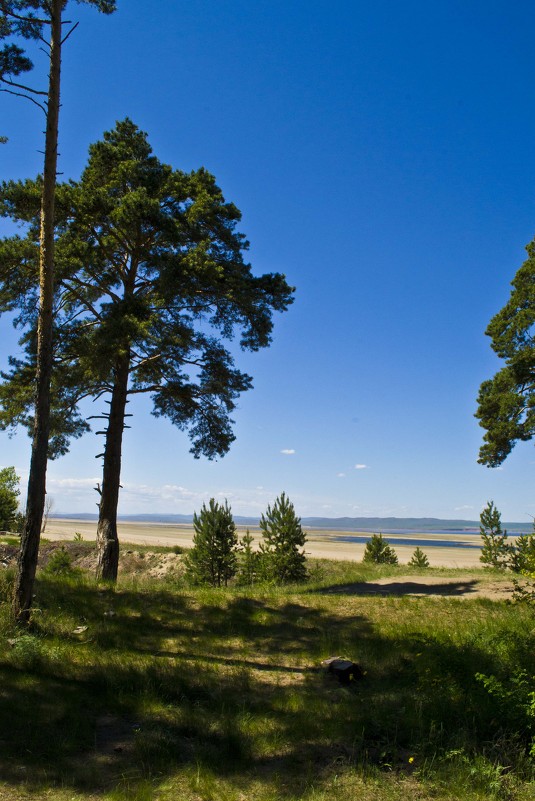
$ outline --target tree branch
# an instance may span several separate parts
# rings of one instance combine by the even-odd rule
[[[0,92],[4,92],[14,96],[17,96],[28,100],[33,103],[42,110],[46,117],[47,112],[46,107],[42,104],[37,101],[33,98],[21,92],[16,92],[8,89],[4,89],[0,88]]]
[[[78,26],[80,22],[76,22],[70,30],[63,39],[62,38],[61,45],[62,45],[66,42],[71,35]]]
[[[44,91],[33,89],[32,88],[22,84],[20,84],[8,78],[0,77],[0,81],[9,85],[30,93],[46,97],[48,93]]]
[[[6,3],[0,1],[0,11],[7,17],[23,22],[29,22],[33,24],[48,25],[52,24],[51,20],[42,19],[35,17],[27,17],[19,15],[14,12],[7,9]]]

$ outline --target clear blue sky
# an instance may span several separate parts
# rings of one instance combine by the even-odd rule
[[[535,236],[535,6],[526,0],[377,1],[299,0],[158,1],[118,0],[118,12],[111,18],[70,2],[70,15],[81,24],[65,46],[59,163],[65,177],[79,177],[90,144],[126,115],[147,132],[158,158],[186,171],[204,165],[243,214],[241,229],[251,241],[250,259],[255,272],[282,271],[297,288],[295,305],[276,321],[273,345],[261,353],[240,355],[237,363],[253,375],[255,388],[242,396],[235,418],[236,441],[226,458],[213,463],[191,457],[187,437],[151,415],[149,399],[132,404],[135,415],[124,442],[122,512],[191,512],[212,496],[228,499],[235,514],[258,514],[284,489],[301,515],[335,516],[390,515],[476,518],[486,501],[493,498],[505,519],[527,521],[535,511],[535,452],[532,444],[519,444],[500,470],[491,470],[476,464],[482,432],[473,416],[479,384],[500,366],[483,331],[508,298],[510,282],[524,258],[524,245]],[[41,168],[43,119],[32,104],[0,94],[0,128],[11,140],[0,148],[0,178],[33,177]],[[94,511],[101,439],[91,434],[74,444],[70,454],[49,466],[49,491],[59,512]],[[30,442],[23,431],[13,439],[0,435],[0,466],[14,464],[26,481]],[[7,318],[0,321],[0,364],[16,346]],[[44,84],[44,62],[37,56],[33,83]]]

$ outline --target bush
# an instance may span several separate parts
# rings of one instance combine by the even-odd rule
[[[379,564],[398,564],[398,558],[393,548],[383,539],[382,534],[374,534],[366,544],[363,560],[365,562],[373,562]]]
[[[409,566],[417,568],[429,568],[430,564],[427,556],[418,546],[414,552],[411,559],[408,563]]]
[[[517,579],[513,579],[513,598],[514,602],[527,604],[532,607],[535,607],[535,581],[533,581],[534,576],[531,576],[532,580],[521,584]]]
[[[533,687],[533,676],[520,667],[516,667],[505,677],[477,673],[475,677],[485,688],[488,693],[496,702],[501,719],[508,722],[510,727],[515,728],[521,738],[527,740],[530,756],[535,758],[535,693]]]
[[[512,552],[512,547],[507,541],[508,538],[507,531],[502,531],[501,524],[501,515],[491,500],[483,510],[480,515],[480,534],[483,541],[483,545],[480,557],[480,561],[487,567],[492,568],[505,569],[508,567]]]
[[[522,535],[517,538],[515,545],[511,548],[511,552],[509,565],[512,571],[516,573],[521,573],[528,574],[535,573],[535,535]]]
[[[293,505],[284,492],[276,500],[272,508],[268,505],[266,514],[261,517],[260,524],[263,540],[260,546],[260,558],[262,577],[277,583],[299,582],[308,579],[305,555],[301,548],[306,544],[306,535],[301,526],[301,520],[297,516]]]
[[[253,584],[258,577],[259,563],[259,554],[252,549],[253,538],[248,529],[239,542],[240,556],[237,576],[239,584],[249,586]]]
[[[70,555],[63,545],[61,548],[54,551],[43,570],[45,574],[56,576],[61,576],[74,575],[80,572],[78,569],[73,567],[71,554]]]
[[[236,531],[231,511],[226,502],[224,506],[219,504],[212,498],[209,503],[209,508],[204,503],[199,516],[194,513],[193,522],[195,533],[193,539],[193,547],[185,558],[186,576],[195,584],[208,584],[214,587],[224,585],[235,575],[237,567],[237,547],[238,543]]]

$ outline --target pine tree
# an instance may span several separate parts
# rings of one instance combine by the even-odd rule
[[[204,503],[199,516],[194,514],[193,522],[195,533],[193,539],[194,546],[186,558],[186,574],[195,584],[208,584],[214,587],[226,586],[229,580],[235,575],[237,567],[237,550],[238,540],[231,510],[226,503],[220,506],[212,497],[208,509]]]
[[[278,583],[300,582],[307,579],[308,575],[305,563],[305,553],[301,550],[306,542],[306,535],[301,526],[301,520],[297,516],[293,505],[284,492],[276,500],[272,508],[268,505],[266,514],[261,517],[260,524],[263,540],[260,546],[263,577]]]
[[[150,393],[156,417],[167,417],[177,428],[188,431],[194,456],[223,457],[234,440],[231,415],[239,395],[252,387],[252,377],[235,367],[233,355],[224,343],[239,335],[241,349],[255,351],[270,345],[274,313],[288,309],[294,292],[279,272],[255,276],[244,258],[249,243],[236,229],[241,216],[235,205],[226,201],[214,178],[204,168],[187,174],[162,163],[154,156],[146,134],[126,118],[90,149],[89,161],[80,181],[57,185],[56,243],[57,304],[51,436],[48,443],[49,456],[66,451],[70,438],[89,428],[80,417],[78,405],[83,398],[108,396],[110,407],[94,417],[104,419],[103,476],[98,488],[100,497],[97,533],[99,578],[116,581],[119,553],[117,522],[123,439],[130,396]],[[31,269],[38,255],[39,180],[0,185],[0,212],[27,224],[27,236],[0,238],[0,312],[21,309],[17,321],[24,329],[25,360],[10,359],[11,370],[0,385],[0,429],[32,422],[35,308]]]
[[[535,574],[535,535],[531,534],[526,534],[518,537],[514,546],[510,547],[510,552],[509,565],[512,571],[516,573],[531,574]]]
[[[535,239],[526,246],[528,257],[519,269],[511,283],[512,289],[509,299],[505,305],[491,320],[485,332],[491,339],[491,346],[504,365],[492,378],[483,382],[480,388],[476,416],[485,432],[483,445],[480,449],[479,462],[490,467],[501,465],[518,442],[530,441],[535,435],[535,385],[533,378],[535,363],[535,352],[532,333],[535,320],[534,284],[535,276]]]
[[[257,577],[259,566],[259,554],[252,549],[253,538],[248,528],[245,535],[240,539],[239,548],[241,552],[237,576],[239,585],[253,585]]]
[[[366,544],[363,560],[365,562],[372,562],[378,564],[398,564],[398,558],[394,550],[383,538],[382,534],[374,534]]]
[[[489,501],[487,505],[480,514],[480,533],[483,543],[480,560],[485,566],[491,568],[506,569],[510,560],[512,551],[511,545],[507,542],[508,536],[506,531],[502,531],[501,522],[501,514],[494,505],[493,501]]]
[[[73,24],[63,19],[69,0],[3,0],[0,4],[0,40],[12,39],[40,41],[48,50],[48,91],[36,90],[19,81],[19,76],[31,70],[33,65],[20,46],[10,40],[0,51],[0,80],[2,91],[25,97],[42,109],[46,118],[43,176],[40,195],[39,236],[39,304],[38,308],[33,441],[28,481],[27,500],[13,603],[14,616],[21,622],[29,622],[46,490],[46,477],[50,423],[50,409],[53,354],[53,309],[55,274],[55,215],[61,75],[62,46],[75,28],[66,33],[64,26]],[[115,12],[115,0],[76,0],[95,7],[106,15]],[[44,32],[46,28],[49,32],[48,43]]]
[[[418,546],[415,550],[410,561],[408,563],[409,566],[419,568],[423,568],[425,569],[430,567],[429,559],[425,553]]]

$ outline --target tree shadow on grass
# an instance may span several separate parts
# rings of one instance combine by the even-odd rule
[[[299,796],[311,782],[327,782],[333,766],[363,764],[403,767],[408,753],[427,746],[434,749],[450,746],[461,731],[470,731],[475,744],[491,736],[494,707],[473,674],[492,671],[493,658],[474,644],[462,648],[430,636],[383,637],[364,616],[337,612],[311,601],[286,603],[225,593],[201,605],[194,594],[114,592],[84,585],[50,584],[39,587],[43,613],[33,654],[20,654],[6,646],[0,657],[0,730],[4,732],[0,753],[0,778],[15,785],[65,785],[79,791],[107,792],[127,777],[131,787],[148,780],[156,784],[196,767],[217,778],[237,781],[246,794],[248,783],[260,778],[281,799]],[[348,654],[361,653],[367,674],[363,682],[344,688],[317,668],[328,647]],[[73,616],[73,623],[84,617],[87,641],[77,641],[59,629],[66,608]],[[66,663],[62,646],[66,637],[69,645]]]
[[[480,582],[476,579],[464,581],[446,581],[442,583],[428,583],[424,581],[406,581],[400,582],[395,580],[383,583],[370,581],[340,584],[323,587],[319,590],[311,590],[311,593],[347,595],[397,596],[410,595],[454,597],[461,597],[477,592]]]

